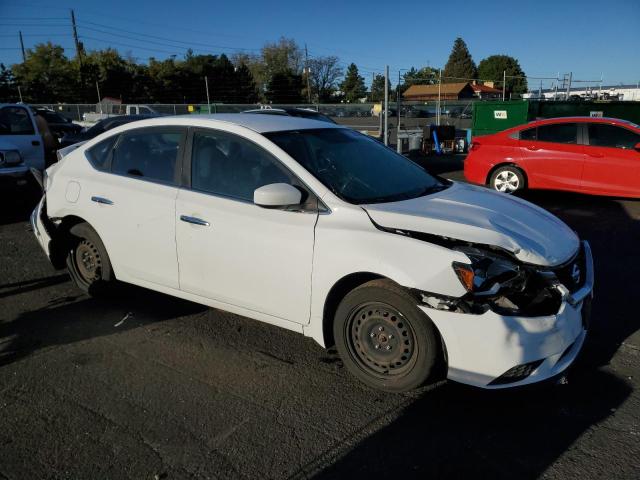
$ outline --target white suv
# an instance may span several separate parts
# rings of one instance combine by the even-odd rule
[[[589,246],[556,217],[522,200],[477,187],[433,177],[417,165],[367,136],[337,125],[286,116],[233,114],[159,118],[130,123],[101,135],[69,152],[63,150],[61,161],[49,168],[44,179],[45,195],[31,217],[36,236],[55,267],[66,267],[79,288],[98,294],[115,279],[253,318],[308,335],[324,346],[335,345],[349,370],[366,384],[390,391],[406,391],[426,383],[439,371],[446,371],[449,379],[486,388],[501,388],[526,384],[553,377],[567,368],[579,353],[585,337],[593,282],[593,267]]]

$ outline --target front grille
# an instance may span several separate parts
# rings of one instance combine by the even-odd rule
[[[499,377],[490,382],[489,385],[499,385],[513,383],[523,380],[529,376],[543,363],[544,359],[531,362],[513,367]]]
[[[572,293],[574,292],[584,285],[586,278],[586,265],[584,252],[584,248],[581,246],[580,250],[576,258],[567,264],[555,270],[554,271],[559,281]]]

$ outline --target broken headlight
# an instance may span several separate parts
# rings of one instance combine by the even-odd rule
[[[472,247],[460,247],[455,249],[460,251],[469,257],[472,263],[470,265],[457,262],[452,263],[453,268],[466,290],[477,296],[497,294],[502,288],[507,287],[512,290],[520,290],[525,289],[527,273],[520,265],[506,258],[494,255]]]

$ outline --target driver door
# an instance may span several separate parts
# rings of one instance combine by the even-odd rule
[[[256,144],[241,136],[217,130],[203,129],[192,131],[186,171],[186,183],[191,187],[179,190],[176,203],[176,233],[179,267],[180,289],[216,301],[240,307],[301,324],[309,322],[311,291],[311,274],[315,224],[318,216],[317,198],[305,189],[306,202],[294,210],[262,208],[253,203],[253,192],[258,187],[274,183],[288,183],[302,188],[298,180],[274,157]]]

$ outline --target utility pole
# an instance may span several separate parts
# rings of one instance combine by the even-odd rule
[[[503,77],[502,100],[505,101],[506,95],[506,70],[503,70]]]
[[[26,55],[23,40],[22,32],[20,30],[19,32],[19,37],[22,55],[23,61],[23,63],[26,62]]]
[[[440,67],[439,72],[438,94],[437,108],[436,111],[436,119],[438,127],[440,125],[441,107],[441,96],[442,74],[442,70]]]
[[[388,118],[389,100],[388,96],[389,78],[389,68],[388,64],[385,68],[384,101],[384,144],[388,146]]]
[[[21,103],[23,103],[23,100],[21,90],[19,84],[17,88],[18,89],[19,97],[20,104]]]
[[[74,11],[75,10],[71,9],[71,18],[73,34],[76,50],[76,54],[80,62],[81,65],[82,63],[82,48],[78,38],[76,23]]]
[[[206,95],[207,99],[208,109],[208,113],[211,114],[211,105],[210,101],[208,84],[208,80],[207,76],[204,77],[205,83]]]
[[[396,104],[397,102],[397,134],[399,133],[400,127],[401,118],[400,109],[400,78],[401,72],[402,71],[398,70],[398,74],[397,95]]]
[[[566,100],[569,100],[570,98],[570,94],[572,79],[572,72],[570,72],[569,75],[569,79],[567,87],[566,96]]]
[[[311,104],[311,99],[310,80],[310,71],[308,61],[308,52],[306,42],[305,44],[305,63],[306,81],[307,85],[308,103]]]
[[[98,81],[96,81],[96,86],[98,98],[98,103],[100,107],[100,113],[103,113],[102,108],[101,98],[100,94]]]

